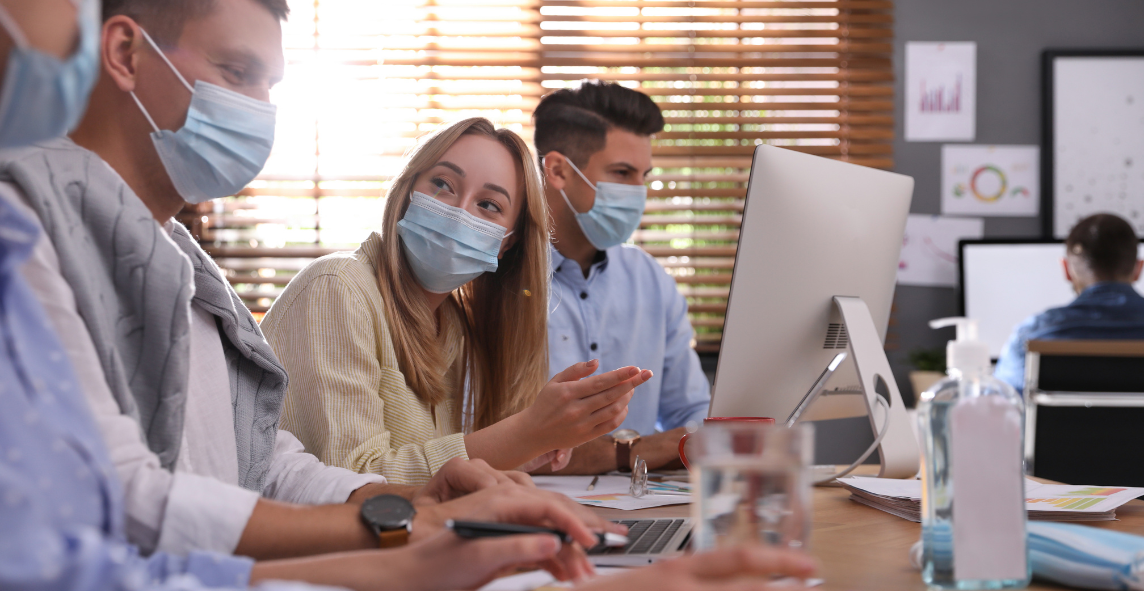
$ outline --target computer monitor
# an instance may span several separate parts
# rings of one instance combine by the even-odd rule
[[[988,345],[994,360],[999,357],[1007,340],[1017,325],[1026,319],[1047,309],[1066,305],[1076,297],[1072,287],[1065,279],[1061,264],[1065,251],[1062,240],[961,240],[959,244],[960,299],[962,315],[978,320],[978,337]],[[1144,278],[1135,284],[1136,289],[1144,294]],[[1144,260],[1144,243],[1141,243],[1139,256]]]
[[[912,476],[917,471],[917,445],[883,350],[906,221],[914,183],[910,177],[761,144],[754,154],[712,396],[710,416],[767,416],[784,422],[839,350],[849,350],[849,357],[827,384],[826,390],[803,416],[806,421],[868,415],[876,434],[889,418],[890,426],[880,450],[884,476]],[[889,413],[874,407],[878,390],[890,403]]]

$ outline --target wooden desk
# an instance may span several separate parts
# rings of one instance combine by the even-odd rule
[[[813,493],[814,509],[811,552],[821,563],[820,574],[825,580],[823,590],[884,591],[925,589],[919,572],[910,567],[907,549],[920,538],[920,525],[849,500],[849,493],[843,488],[817,487]],[[1144,535],[1144,502],[1133,501],[1116,510],[1119,521],[1087,524],[1131,533]],[[610,509],[594,509],[603,517],[614,520],[640,518],[689,516],[689,508],[686,504],[635,511],[622,511]],[[1034,582],[1029,589],[1066,589],[1058,586]]]

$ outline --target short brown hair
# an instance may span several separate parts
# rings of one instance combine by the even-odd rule
[[[586,80],[577,88],[560,89],[544,97],[534,110],[533,117],[535,123],[534,142],[540,157],[552,151],[561,153],[579,166],[584,166],[590,156],[605,147],[607,131],[617,128],[642,136],[649,136],[664,130],[665,121],[658,105],[646,94],[617,84],[598,80]]]
[[[210,13],[214,8],[218,0],[102,0],[102,14],[103,22],[116,15],[125,15],[145,26],[149,34],[158,41],[170,43],[177,41],[186,22]],[[287,0],[254,0],[268,10],[279,20],[283,21],[287,19],[289,12]]]
[[[1123,219],[1113,214],[1096,214],[1080,220],[1070,232],[1066,240],[1066,247],[1068,254],[1080,257],[1089,267],[1098,281],[1116,281],[1131,277],[1134,270],[1138,254],[1138,239],[1131,225]]]

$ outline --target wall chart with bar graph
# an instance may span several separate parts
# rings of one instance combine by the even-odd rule
[[[976,108],[976,44],[971,42],[941,43],[908,42],[906,46],[905,115],[905,137],[907,141],[971,141],[975,138]]]

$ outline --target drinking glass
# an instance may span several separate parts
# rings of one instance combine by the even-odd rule
[[[722,547],[753,543],[793,549],[807,549],[811,522],[811,476],[809,468],[813,458],[813,426],[802,424],[793,427],[759,424],[705,425],[693,435],[687,445],[687,454],[692,464],[691,476],[694,499],[692,510],[695,527],[693,546],[698,552]]]

